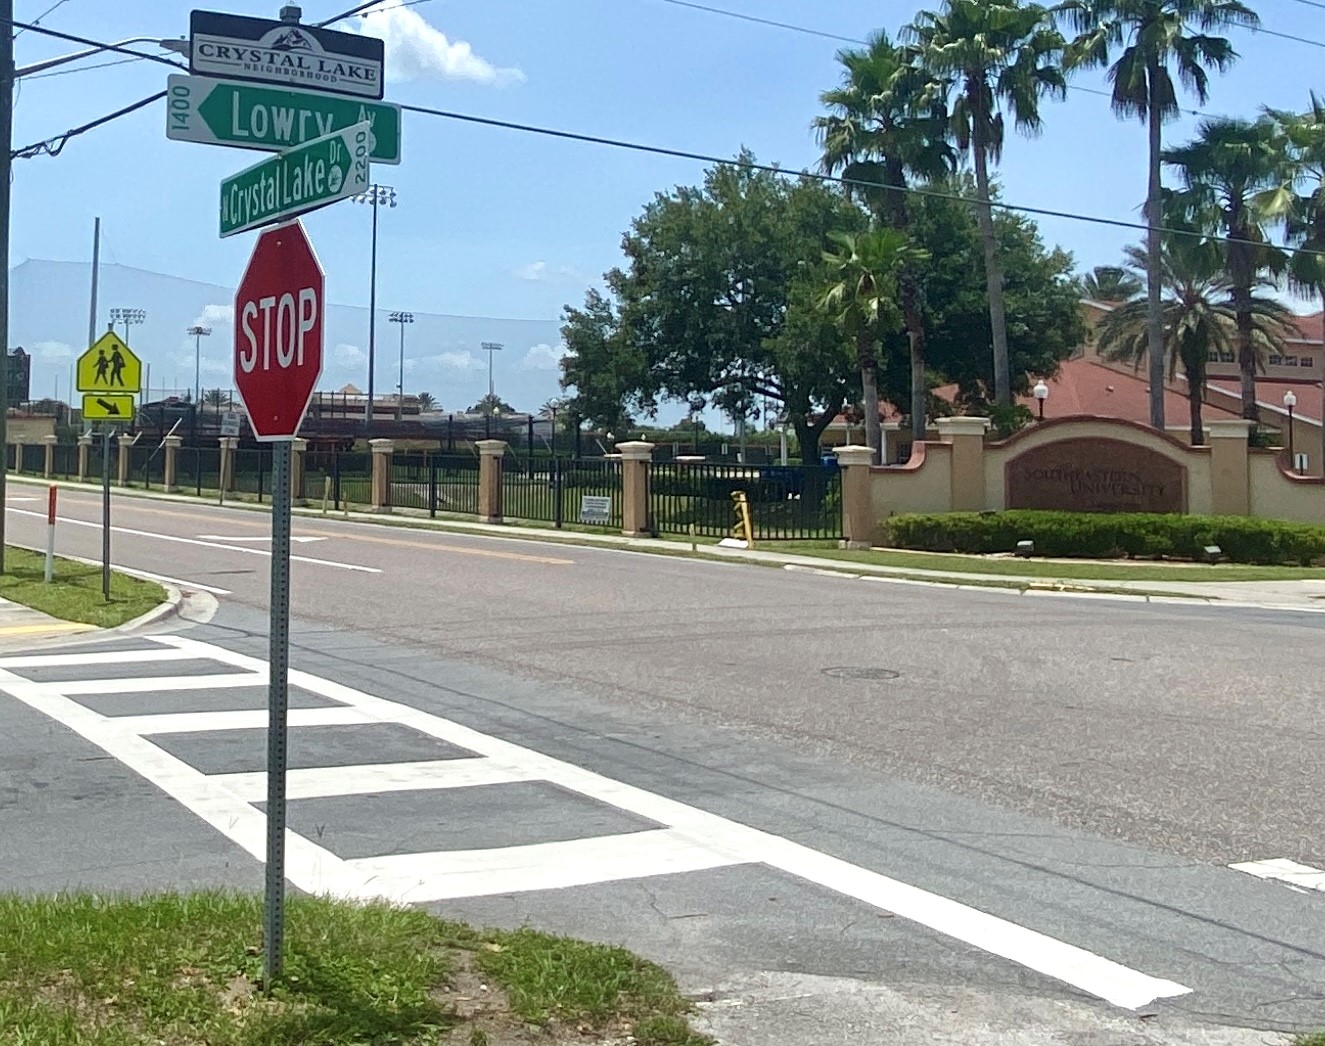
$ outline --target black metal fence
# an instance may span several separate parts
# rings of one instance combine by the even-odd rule
[[[389,496],[392,507],[409,508],[428,511],[432,517],[440,513],[478,514],[479,509],[478,499],[479,481],[479,459],[473,455],[443,455],[426,453],[393,454]]]
[[[659,533],[689,533],[691,526],[699,536],[722,537],[733,533],[736,514],[733,492],[743,491],[750,506],[755,541],[841,539],[841,474],[837,468],[816,466],[743,465],[673,462],[654,462],[650,474],[649,509],[652,530]]]
[[[622,522],[622,486],[621,463],[617,460],[516,459],[508,456],[504,465],[502,480],[503,515],[508,518],[551,523],[559,528],[567,523],[620,529]]]

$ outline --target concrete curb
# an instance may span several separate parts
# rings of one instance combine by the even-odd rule
[[[175,586],[156,581],[167,591],[167,600],[151,610],[119,626],[102,631],[117,634],[133,634],[168,618],[177,616],[183,603],[183,592]]]

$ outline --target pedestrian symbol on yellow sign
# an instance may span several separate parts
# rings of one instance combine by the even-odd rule
[[[76,371],[78,391],[86,393],[105,392],[136,393],[141,390],[142,362],[114,332],[107,332],[78,359]]]

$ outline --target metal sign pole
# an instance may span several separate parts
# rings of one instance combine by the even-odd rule
[[[102,432],[102,476],[103,510],[102,559],[102,587],[104,600],[109,602],[111,597],[111,576],[110,572],[111,552],[111,497],[110,474],[110,436],[112,425],[104,424]]]
[[[269,652],[269,708],[266,817],[267,821],[267,843],[265,901],[265,990],[269,993],[282,971],[284,935],[286,791],[289,649],[291,494],[292,440],[282,440],[273,444],[273,481]]]

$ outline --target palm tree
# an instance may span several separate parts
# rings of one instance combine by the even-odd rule
[[[1118,266],[1096,266],[1083,279],[1083,290],[1086,297],[1094,301],[1107,303],[1125,301],[1138,294],[1144,285],[1142,281],[1128,269]]]
[[[1069,0],[1056,9],[1079,34],[1068,50],[1067,67],[1108,66],[1112,52],[1122,50],[1108,70],[1114,112],[1121,117],[1135,117],[1147,123],[1149,176],[1145,212],[1148,227],[1146,280],[1150,313],[1148,333],[1151,426],[1164,429],[1161,244],[1159,227],[1162,210],[1161,162],[1163,122],[1179,114],[1174,76],[1203,103],[1208,99],[1208,69],[1225,70],[1237,56],[1228,40],[1208,32],[1233,26],[1258,27],[1258,16],[1238,0]]]
[[[911,178],[926,180],[939,179],[955,168],[955,155],[947,139],[947,120],[942,98],[929,91],[928,79],[914,64],[913,55],[880,32],[872,37],[866,49],[845,49],[837,55],[843,67],[842,85],[819,96],[831,114],[815,118],[814,125],[823,153],[820,166],[828,174],[842,173],[852,194],[862,199],[879,221],[904,234],[911,228],[906,189]],[[898,272],[899,297],[909,342],[911,369],[911,417],[914,439],[925,439],[928,385],[926,373],[925,326],[918,275],[909,264]]]
[[[218,411],[223,407],[227,405],[229,401],[229,394],[224,390],[217,388],[218,389],[204,390],[202,397],[202,402],[204,407],[211,407]]]
[[[1207,379],[1207,363],[1219,353],[1229,351],[1239,339],[1238,316],[1228,301],[1233,283],[1223,267],[1219,249],[1211,242],[1185,237],[1166,236],[1161,245],[1161,263],[1163,352],[1168,361],[1168,378],[1172,382],[1180,365],[1187,381],[1192,445],[1204,444],[1202,406]],[[1137,367],[1150,358],[1149,337],[1149,296],[1136,298],[1107,314],[1098,329],[1100,353],[1108,359],[1132,361]],[[1250,301],[1254,349],[1259,359],[1282,348],[1284,340],[1293,331],[1291,310],[1273,299],[1252,295]],[[1127,251],[1137,275],[1148,273],[1149,252],[1134,246]]]
[[[1050,22],[1047,9],[1037,4],[1022,4],[1015,0],[947,0],[940,12],[922,11],[905,32],[917,42],[917,62],[934,79],[934,89],[950,94],[950,129],[960,149],[971,151],[977,184],[976,209],[984,245],[986,281],[992,333],[996,404],[1009,407],[1012,402],[1007,342],[1002,265],[997,251],[990,200],[989,161],[999,162],[1004,141],[1004,111],[1010,114],[1018,128],[1033,135],[1042,127],[1038,103],[1042,95],[1065,96],[1066,84],[1059,62],[1066,43]]]
[[[825,252],[824,259],[832,271],[832,281],[821,296],[821,306],[834,313],[845,335],[853,342],[862,382],[866,442],[873,452],[875,464],[880,460],[881,438],[877,376],[878,368],[877,347],[884,332],[899,325],[901,318],[896,302],[896,275],[901,268],[924,256],[912,246],[906,235],[893,229],[882,228],[860,234],[834,233],[829,235],[838,248],[836,252]]]
[[[437,409],[438,405],[437,401],[433,395],[427,392],[420,392],[416,397],[421,414],[431,412]]]
[[[1252,294],[1263,272],[1284,267],[1284,253],[1270,245],[1266,226],[1284,220],[1291,211],[1292,177],[1281,133],[1267,117],[1253,122],[1219,117],[1201,122],[1197,139],[1184,146],[1163,152],[1163,161],[1176,168],[1185,188],[1169,197],[1173,211],[1195,228],[1224,236],[1224,262],[1231,286],[1231,301],[1237,317],[1237,351],[1241,380],[1242,416],[1248,420],[1258,420],[1255,384],[1257,365],[1252,317]]]

